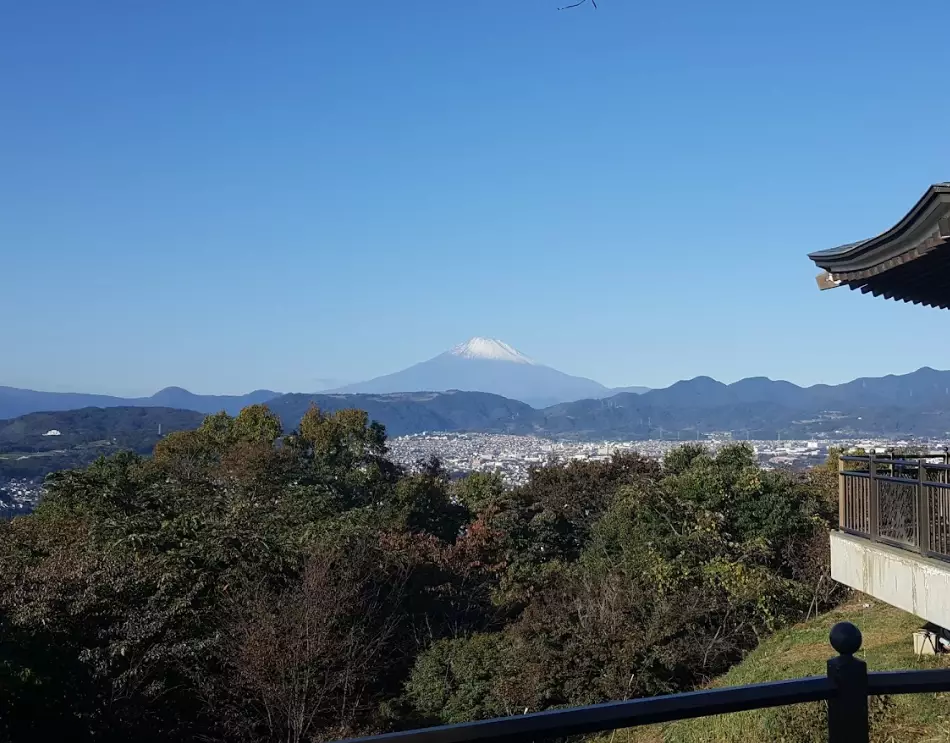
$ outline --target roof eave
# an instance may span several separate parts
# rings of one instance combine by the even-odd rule
[[[862,271],[913,250],[923,243],[936,237],[943,240],[950,239],[950,183],[941,183],[931,186],[908,213],[893,227],[876,237],[832,249],[811,253],[808,257],[822,269],[835,274]],[[916,233],[918,238],[908,239]]]

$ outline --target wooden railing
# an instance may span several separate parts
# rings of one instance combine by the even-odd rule
[[[873,455],[863,456],[842,456],[839,460],[839,525],[842,530],[871,540],[914,551],[928,557],[950,560],[950,467],[945,453],[898,458]]]
[[[817,701],[827,701],[828,739],[831,743],[869,743],[868,696],[950,691],[950,669],[868,673],[865,662],[855,656],[861,645],[861,633],[854,625],[845,622],[834,625],[829,639],[838,655],[827,662],[827,675],[775,682],[608,703],[578,708],[553,710],[517,716],[393,733],[355,740],[363,743],[467,743],[486,741],[511,743],[557,739],[630,727],[728,713]]]

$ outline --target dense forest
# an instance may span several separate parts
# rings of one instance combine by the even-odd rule
[[[496,477],[478,474],[451,481],[436,460],[410,473],[387,460],[385,430],[361,411],[308,412],[293,433],[283,434],[278,416],[257,404],[235,416],[211,415],[197,429],[171,433],[156,445],[152,457],[126,452],[48,477],[47,496],[35,514],[0,524],[0,740],[312,741],[691,689],[727,669],[775,627],[817,610],[836,599],[827,574],[827,523],[835,507],[831,470],[797,474],[759,469],[750,449],[737,444],[713,455],[697,445],[676,449],[661,462],[632,455],[536,469],[525,486],[509,489]]]

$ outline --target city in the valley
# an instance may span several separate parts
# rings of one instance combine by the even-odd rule
[[[470,472],[498,473],[508,485],[522,484],[527,480],[531,469],[550,463],[605,460],[617,452],[637,452],[645,456],[660,458],[669,450],[687,443],[701,443],[712,451],[737,440],[727,434],[712,434],[690,442],[682,440],[634,440],[573,441],[531,436],[478,433],[450,433],[426,432],[393,438],[388,441],[389,457],[394,461],[411,469],[434,457],[439,459],[448,473],[457,476]],[[857,449],[881,452],[908,447],[927,452],[942,451],[950,442],[946,440],[842,439],[822,440],[748,440],[760,464],[764,469],[777,468],[801,469],[824,462],[830,448]],[[32,512],[43,493],[42,479],[15,478],[0,482],[0,519]]]
[[[669,450],[687,443],[701,443],[713,451],[737,440],[727,434],[714,434],[689,442],[683,440],[591,441],[556,440],[542,437],[477,433],[422,433],[394,438],[389,441],[390,456],[394,461],[409,467],[433,457],[438,458],[449,472],[461,474],[474,471],[499,473],[509,484],[516,485],[525,482],[531,469],[549,463],[562,463],[578,460],[594,461],[607,459],[617,452],[637,452],[645,456],[660,458]],[[880,452],[912,446],[918,450],[939,451],[946,446],[945,440],[915,441],[881,439],[816,440],[751,440],[746,443],[753,447],[761,467],[801,469],[824,462],[830,448],[874,450]]]

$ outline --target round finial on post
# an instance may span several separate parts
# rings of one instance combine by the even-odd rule
[[[839,622],[833,626],[829,637],[832,647],[841,655],[853,656],[860,648],[862,643],[862,635],[859,629],[853,624],[849,622]]]

